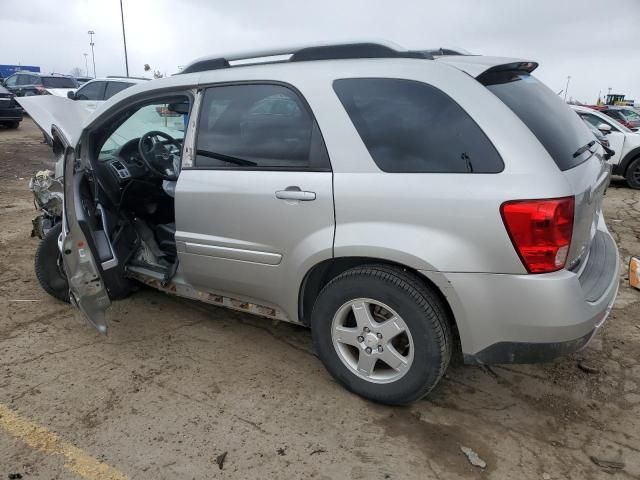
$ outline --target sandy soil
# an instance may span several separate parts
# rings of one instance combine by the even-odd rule
[[[27,184],[31,172],[51,164],[50,152],[34,125],[26,118],[18,131],[0,131],[0,404],[133,479],[188,478],[444,479],[559,479],[640,478],[640,293],[627,287],[625,271],[621,272],[622,288],[609,322],[585,351],[546,365],[482,368],[453,365],[437,389],[426,399],[408,408],[384,408],[349,394],[332,380],[312,351],[309,331],[171,297],[146,289],[112,307],[110,333],[103,338],[86,325],[72,307],[51,298],[39,288],[32,266],[37,240],[29,237],[34,210]],[[28,432],[0,427],[0,479],[17,472],[27,479],[79,478],[60,453],[28,442]],[[631,253],[640,254],[640,194],[615,181],[606,195],[605,210],[625,263]],[[487,464],[485,470],[471,465],[459,447],[471,447]],[[596,465],[592,458],[620,463],[613,469]],[[228,451],[222,470],[214,460]],[[582,361],[592,373],[577,367]]]

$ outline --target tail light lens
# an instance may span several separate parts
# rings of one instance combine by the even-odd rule
[[[529,273],[544,273],[556,271],[564,268],[571,242],[574,218],[574,197],[563,197],[565,198],[509,201],[501,204],[501,214],[507,231],[515,248],[523,263]]]
[[[40,86],[36,86],[35,89],[38,95],[45,95],[50,94],[44,87]]]

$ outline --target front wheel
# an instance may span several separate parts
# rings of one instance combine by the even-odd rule
[[[20,121],[12,121],[8,122],[4,122],[3,125],[8,128],[11,129],[17,129],[19,126]]]
[[[45,234],[36,251],[35,258],[35,270],[36,276],[42,288],[49,294],[59,300],[69,303],[69,287],[62,263],[61,253],[58,248],[58,238],[61,232],[62,224],[59,223],[54,226]]]
[[[640,157],[633,160],[626,170],[625,177],[628,186],[634,189],[640,189]]]
[[[312,334],[315,347],[327,370],[350,391],[374,401],[391,405],[404,405],[420,399],[435,387],[447,368],[451,355],[451,334],[448,312],[439,297],[416,276],[399,268],[385,265],[370,265],[350,269],[329,282],[320,293],[315,303],[311,320]]]

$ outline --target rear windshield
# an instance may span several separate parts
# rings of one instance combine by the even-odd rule
[[[73,89],[79,87],[75,79],[68,77],[42,77],[42,83],[45,88],[69,88]]]
[[[579,154],[581,148],[593,141],[593,135],[580,119],[561,98],[534,77],[525,72],[501,72],[491,75],[485,75],[478,78],[482,83],[511,109],[527,126],[543,145],[560,169],[564,171],[573,168],[589,158]]]

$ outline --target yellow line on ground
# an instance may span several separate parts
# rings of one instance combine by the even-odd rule
[[[79,448],[63,440],[56,434],[24,418],[8,407],[0,403],[0,428],[21,440],[33,448],[50,455],[61,455],[66,459],[65,468],[87,480],[129,480],[126,475],[104,463],[99,461]]]

